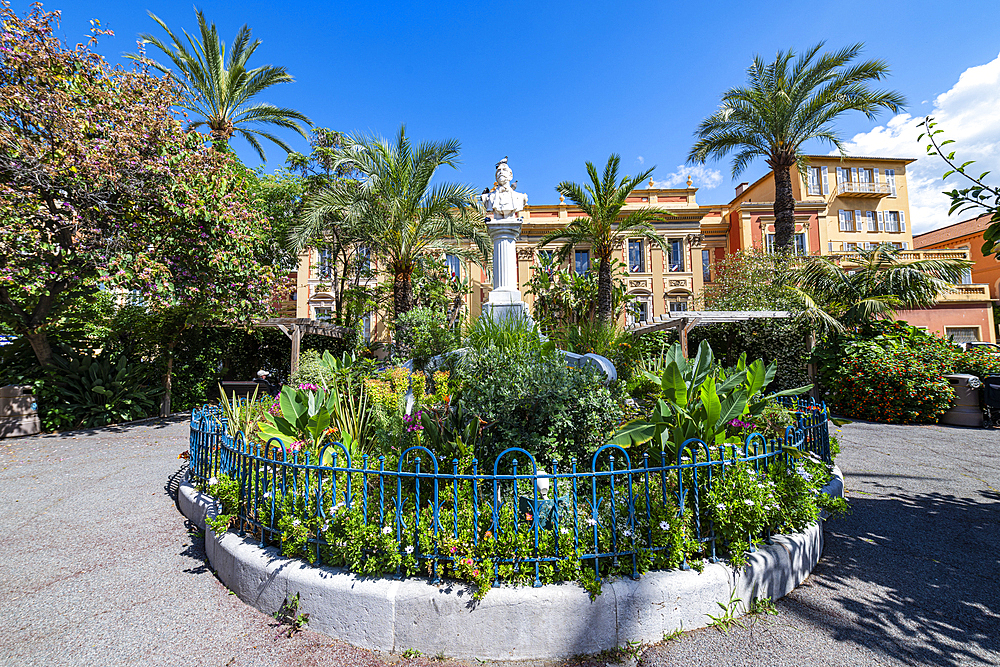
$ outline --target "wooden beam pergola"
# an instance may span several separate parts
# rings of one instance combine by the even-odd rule
[[[645,320],[626,327],[626,331],[635,335],[640,335],[660,330],[675,329],[679,331],[682,352],[684,356],[688,358],[688,335],[694,327],[720,323],[744,321],[756,319],[792,318],[794,314],[788,311],[682,311],[678,313],[659,316],[650,320]]]
[[[335,325],[309,318],[273,318],[252,324],[256,328],[279,328],[291,341],[292,346],[291,355],[291,372],[294,376],[299,366],[300,348],[302,336],[308,334],[318,335],[340,339],[344,339],[350,329],[346,327]]]

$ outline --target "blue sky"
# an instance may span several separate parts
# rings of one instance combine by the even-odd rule
[[[227,2],[207,0],[197,3],[229,43],[244,22],[263,43],[250,64],[284,64],[297,81],[271,90],[263,99],[303,111],[318,125],[348,132],[393,134],[403,122],[414,139],[458,138],[462,143],[461,171],[443,176],[481,186],[492,184],[495,161],[507,154],[521,190],[536,204],[557,202],[555,186],[560,180],[584,180],[587,159],[601,166],[612,151],[621,154],[623,169],[632,174],[656,164],[655,180],[677,185],[693,172],[700,203],[728,202],[734,183],[759,177],[767,167],[759,163],[734,182],[727,162],[711,163],[700,170],[683,167],[697,122],[714,111],[725,88],[743,83],[745,69],[755,52],[770,57],[779,49],[802,49],[824,39],[831,49],[862,40],[866,57],[886,59],[894,72],[887,84],[908,96],[910,117],[918,117],[935,110],[936,99],[954,89],[965,71],[995,62],[1000,72],[1000,3],[954,0],[942,11],[941,4],[917,0],[870,2],[637,2],[375,3],[304,0]],[[76,43],[87,33],[89,19],[97,18],[117,35],[100,43],[97,50],[113,60],[133,50],[139,32],[162,33],[145,12],[153,11],[175,30],[196,28],[193,6],[188,0],[66,0],[46,3],[45,8],[63,10],[62,35]],[[911,118],[889,125],[889,114],[872,123],[857,114],[838,124],[845,139],[861,134],[856,150],[892,150],[895,156],[921,156]],[[1000,141],[1000,120],[983,125],[965,119],[974,141],[986,147]],[[929,198],[923,221],[913,212],[917,230],[947,223]],[[940,196],[931,176],[944,170],[926,164],[927,197]],[[265,145],[271,170],[284,163],[281,148]],[[242,139],[234,144],[248,165],[259,162]],[[969,94],[981,101],[989,80]],[[305,141],[290,135],[292,145],[305,151]],[[29,2],[14,0],[14,7],[23,13]],[[982,150],[984,159],[998,151]]]

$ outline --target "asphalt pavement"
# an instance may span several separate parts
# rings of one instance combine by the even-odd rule
[[[0,572],[0,665],[91,666],[200,665],[224,667],[263,666],[466,665],[433,656],[402,657],[358,649],[308,630],[287,638],[277,621],[244,604],[221,585],[205,560],[203,536],[175,509],[175,493],[185,463],[176,457],[187,447],[187,419],[177,418],[95,430],[0,441],[0,554],[5,554]],[[857,423],[838,430],[843,449],[840,459],[853,512],[849,517],[827,523],[825,553],[810,579],[775,606],[778,614],[749,616],[726,634],[714,628],[692,631],[650,647],[628,647],[616,654],[547,663],[517,663],[522,666],[612,665],[616,660],[656,667],[671,665],[934,665],[943,667],[1000,664],[1000,431],[927,426],[890,426]]]

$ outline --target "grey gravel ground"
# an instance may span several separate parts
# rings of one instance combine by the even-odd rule
[[[173,496],[183,463],[176,456],[186,448],[187,423],[181,418],[107,429],[0,441],[0,551],[6,559],[0,573],[0,665],[169,665],[244,666],[465,665],[426,657],[410,659],[364,651],[306,630],[290,639],[280,635],[276,622],[231,596],[206,566],[202,539],[175,509]],[[996,580],[1000,542],[1000,431],[852,424],[841,429],[843,467],[854,514],[827,525],[826,551],[812,578],[777,605],[777,615],[751,617],[726,634],[710,628],[644,649],[642,665],[1000,665],[1000,587]],[[638,651],[545,665],[605,665],[615,656],[633,663]]]

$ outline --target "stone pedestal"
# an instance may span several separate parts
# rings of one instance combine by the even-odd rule
[[[512,215],[507,217],[495,218],[487,222],[487,228],[493,241],[493,289],[489,295],[488,302],[483,304],[482,312],[496,321],[513,317],[531,320],[528,309],[517,286],[517,274],[516,241],[520,234],[521,219]]]

